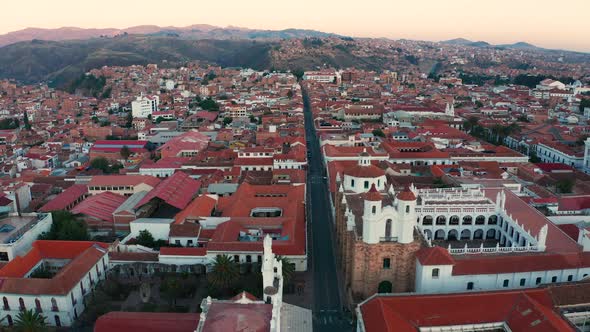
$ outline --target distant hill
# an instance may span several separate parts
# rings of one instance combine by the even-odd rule
[[[131,35],[112,38],[96,38],[85,40],[63,41],[46,41],[36,40],[13,44],[0,48],[0,78],[13,78],[25,83],[48,81],[56,86],[63,86],[88,70],[106,65],[125,66],[136,64],[143,65],[151,63],[177,65],[193,60],[200,60],[215,63],[224,66],[241,66],[262,69],[270,67],[269,51],[274,44],[270,42],[260,42],[244,40],[189,40],[170,37],[159,37]]]
[[[484,41],[476,41],[476,42],[463,38],[458,38],[454,39],[442,41],[439,43],[450,45],[456,45],[476,47],[492,47],[512,49],[535,49],[539,50],[540,48],[536,46],[529,43],[523,42],[519,42],[512,44],[508,44],[494,45]]]
[[[267,40],[295,38],[314,37],[320,38],[339,35],[312,30],[300,29],[270,30],[260,30],[235,27],[230,26],[225,28],[203,24],[198,24],[184,27],[172,27],[174,26],[163,27],[151,25],[136,26],[124,29],[104,28],[106,29],[88,29],[73,27],[66,27],[54,29],[29,28],[0,35],[0,47],[24,41],[38,40],[57,41],[85,39],[101,37],[113,37],[119,35],[129,34],[163,36],[173,35],[185,39],[263,39]]]
[[[449,45],[468,45],[473,43],[474,42],[464,38],[458,38],[449,40],[443,41],[441,41],[441,43]]]

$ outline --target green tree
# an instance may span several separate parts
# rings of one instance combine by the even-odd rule
[[[377,137],[385,137],[385,136],[384,132],[380,129],[374,129],[372,132],[373,135]]]
[[[580,112],[582,113],[584,112],[584,108],[590,108],[590,98],[583,98],[580,103],[579,109],[580,107]]]
[[[143,246],[152,248],[155,244],[155,241],[152,234],[147,230],[143,230],[139,232],[139,234],[136,239],[136,243]]]
[[[300,68],[290,71],[299,81],[304,75],[304,71]]]
[[[121,149],[120,154],[123,159],[127,160],[132,153],[128,146],[126,145],[124,145]]]
[[[559,192],[560,193],[571,193],[574,185],[574,181],[571,179],[562,179],[564,180],[560,180],[555,184],[556,188]]]
[[[86,223],[81,220],[77,220],[71,212],[61,210],[52,212],[53,222],[49,231],[49,232],[40,235],[39,240],[57,240],[80,241],[86,241],[90,239],[88,232]]]
[[[287,93],[287,97],[290,99],[292,99],[294,94],[292,90],[289,90]]]
[[[282,273],[283,279],[285,284],[290,284],[288,283],[292,282],[295,271],[295,264],[290,262],[286,257],[282,256],[277,256],[277,260],[282,262]]]
[[[38,313],[33,311],[32,309],[22,311],[17,315],[14,323],[16,331],[25,332],[32,332],[47,331],[47,326],[44,317]]]
[[[225,255],[218,255],[214,260],[212,269],[210,273],[208,273],[207,278],[210,285],[219,291],[228,293],[227,292],[231,291],[234,286],[239,278],[239,268],[237,263],[232,260],[229,256]]]
[[[91,164],[90,164],[92,168],[99,169],[103,171],[105,173],[109,173],[111,170],[109,163],[109,162],[106,158],[102,157],[97,157],[93,159],[92,158]]]
[[[168,277],[164,279],[160,287],[161,292],[163,293],[164,297],[168,299],[170,305],[176,305],[176,300],[180,297],[183,292],[183,286],[181,282],[178,277],[174,276],[172,277]]]
[[[233,119],[230,117],[226,117],[223,119],[223,123],[225,126],[228,125],[233,122]]]
[[[29,122],[28,114],[25,110],[24,114],[23,123],[24,121],[24,126],[26,130],[30,130],[31,128],[31,126]]]

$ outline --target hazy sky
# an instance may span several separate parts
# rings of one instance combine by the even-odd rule
[[[272,0],[80,0],[4,0],[0,9],[0,33],[31,27],[55,28],[65,26],[121,28],[144,24],[184,26],[203,23],[221,26],[229,25],[267,29],[306,28],[358,37],[381,37],[429,40],[441,40],[459,37],[496,43],[508,43],[523,41],[546,47],[590,51],[590,0],[572,0],[566,1],[544,0],[370,0],[359,1],[341,0],[300,0],[296,1]]]

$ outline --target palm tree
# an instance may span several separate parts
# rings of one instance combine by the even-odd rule
[[[15,330],[23,332],[32,332],[47,331],[46,326],[45,317],[36,312],[32,310],[24,310],[19,313],[16,318],[15,325]]]
[[[207,276],[209,282],[212,286],[221,291],[225,292],[231,289],[235,285],[239,278],[239,268],[237,263],[232,260],[229,256],[225,255],[219,255],[215,258],[211,272]]]
[[[282,272],[283,280],[284,284],[288,284],[292,281],[295,270],[295,264],[291,263],[286,257],[281,256],[277,256],[277,260],[282,262]]]

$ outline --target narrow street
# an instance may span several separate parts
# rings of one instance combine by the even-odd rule
[[[321,154],[318,138],[315,131],[308,97],[305,91],[303,95],[306,135],[308,142],[308,152],[311,152],[311,157],[308,157],[308,189],[307,206],[310,218],[309,223],[311,231],[311,256],[314,285],[313,303],[314,331],[333,331],[344,332],[353,330],[349,317],[343,314],[337,270],[333,248],[332,220],[331,207],[329,198],[328,181],[324,178],[326,173]]]

